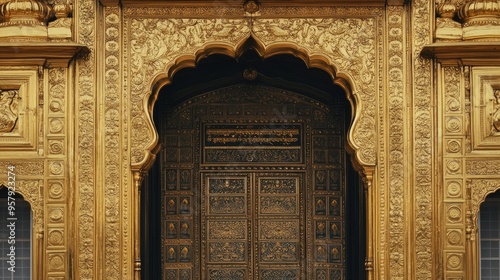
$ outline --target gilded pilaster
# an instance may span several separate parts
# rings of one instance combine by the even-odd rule
[[[373,240],[373,279],[385,279],[388,272],[388,250],[385,248],[388,241],[388,229],[385,225],[387,224],[388,198],[389,191],[388,176],[387,172],[388,152],[387,143],[388,127],[387,116],[383,113],[378,113],[378,125],[377,129],[379,134],[378,145],[377,165],[374,172],[371,185],[373,198],[373,204],[378,206],[373,212],[372,230]],[[378,75],[378,108],[379,112],[386,112],[387,100],[386,91],[384,91],[386,80],[386,75]],[[378,47],[378,54],[383,53],[386,49],[387,39],[387,34],[384,28],[379,28],[378,33],[378,38],[385,38],[380,43]],[[385,70],[385,57],[381,55],[377,55],[378,61],[381,72]],[[366,192],[369,189],[365,188]],[[387,20],[385,19],[385,25]]]
[[[432,42],[432,37],[434,16],[433,1],[421,0],[412,1],[411,10],[411,59],[413,67],[412,93],[413,97],[409,106],[412,110],[413,118],[413,160],[412,169],[413,181],[411,185],[414,207],[413,214],[414,225],[408,230],[414,231],[413,240],[415,267],[415,279],[431,279],[436,278],[436,258],[433,246],[436,232],[433,227],[435,220],[433,213],[435,206],[434,202],[435,182],[434,176],[436,127],[435,128],[434,106],[435,102],[433,92],[433,72],[431,60],[420,57],[420,52],[425,45]]]
[[[104,242],[103,261],[101,264],[103,268],[103,279],[115,279],[126,278],[126,274],[121,274],[121,258],[123,254],[126,254],[129,248],[122,245],[120,233],[122,230],[121,216],[120,185],[123,181],[120,167],[122,160],[120,150],[120,146],[122,146],[121,135],[121,97],[120,93],[121,81],[121,69],[120,36],[121,32],[120,23],[120,7],[104,7],[104,21],[105,21],[103,33],[104,51],[104,59],[105,63],[99,66],[104,68],[104,81],[101,89],[102,93],[100,97],[104,109],[100,114],[100,124],[104,129],[105,133],[102,154],[100,158],[103,162],[102,177],[104,181],[105,188],[103,193],[104,235]]]
[[[43,105],[45,119],[43,128],[45,143],[44,150],[46,154],[48,170],[44,185],[47,186],[44,190],[46,199],[44,206],[44,210],[47,215],[47,219],[45,225],[46,239],[45,237],[44,251],[48,264],[45,277],[49,279],[57,279],[68,275],[70,262],[69,237],[69,213],[68,202],[71,197],[68,193],[68,177],[72,164],[70,164],[68,144],[68,130],[69,122],[67,114],[69,110],[68,105],[68,68],[52,68],[44,71],[47,78],[47,86],[46,95],[40,103]]]
[[[463,22],[463,40],[498,40],[500,37],[500,3],[496,0],[469,0],[464,2],[458,12],[458,16]]]
[[[387,40],[388,56],[386,61],[388,69],[386,95],[386,108],[388,124],[387,131],[388,138],[387,173],[389,181],[388,188],[389,195],[387,196],[388,208],[388,220],[390,224],[390,230],[387,235],[387,247],[389,255],[389,274],[391,279],[404,279],[408,272],[407,268],[411,262],[411,256],[407,255],[411,244],[404,244],[411,239],[405,236],[405,218],[407,219],[404,206],[409,204],[405,198],[409,196],[405,191],[404,186],[406,182],[405,174],[408,174],[405,169],[405,154],[407,154],[405,147],[406,140],[405,103],[406,98],[405,93],[406,84],[403,82],[406,78],[405,69],[406,61],[404,49],[405,47],[405,29],[406,20],[404,14],[405,9],[401,6],[388,6],[386,19],[387,29]]]
[[[445,279],[463,279],[459,277],[465,277],[465,229],[466,215],[467,211],[465,202],[467,197],[465,187],[464,175],[465,175],[464,160],[465,150],[466,120],[464,119],[465,111],[465,97],[463,83],[463,68],[457,67],[438,67],[438,104],[438,108],[440,119],[439,121],[442,134],[442,159],[443,181],[438,184],[443,186],[439,195],[445,202],[441,205],[442,217],[440,216],[443,233],[441,243],[443,250],[441,262]]]
[[[95,188],[97,183],[96,164],[96,136],[97,132],[96,117],[96,65],[95,61],[96,39],[96,11],[98,3],[93,0],[81,0],[75,2],[75,27],[76,41],[83,44],[89,48],[90,52],[85,59],[78,62],[76,66],[75,115],[75,179],[77,180],[75,198],[75,237],[76,243],[74,263],[74,278],[79,279],[98,279],[97,274],[98,267],[97,258],[97,247],[102,248],[103,244],[97,243],[101,237],[96,230],[96,193]]]

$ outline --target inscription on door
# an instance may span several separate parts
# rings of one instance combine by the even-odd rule
[[[345,149],[344,104],[336,98],[327,106],[292,92],[267,86],[246,84],[228,87],[198,96],[187,102],[167,109],[160,130],[162,149],[160,153],[162,184],[162,257],[163,279],[173,280],[186,279],[234,280],[247,279],[271,280],[286,279],[318,279],[341,280],[345,278]]]

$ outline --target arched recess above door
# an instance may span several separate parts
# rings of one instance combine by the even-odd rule
[[[157,26],[163,26],[164,31],[179,25],[187,25],[182,20],[168,19],[132,19],[129,25],[134,26],[143,31],[129,34],[131,43],[130,60],[130,123],[131,163],[133,172],[145,172],[150,168],[155,158],[158,136],[152,120],[152,112],[160,88],[168,84],[178,70],[188,67],[195,67],[198,61],[211,54],[223,54],[236,58],[248,49],[254,49],[264,58],[279,54],[289,54],[301,58],[307,66],[321,69],[332,77],[332,82],[343,88],[352,107],[353,119],[348,136],[349,147],[354,155],[353,160],[354,166],[361,172],[370,177],[376,164],[377,120],[377,88],[376,58],[377,41],[373,18],[355,18],[346,20],[322,19],[326,24],[316,25],[314,30],[308,33],[316,36],[316,43],[309,38],[300,36],[300,30],[291,28],[285,37],[279,32],[279,24],[286,24],[290,26],[307,26],[308,19],[285,19],[281,23],[265,19],[254,22],[254,30],[250,32],[244,20],[226,19],[192,19],[189,23],[195,36],[180,38],[181,35],[168,34]],[[364,45],[347,45],[349,41],[366,42]],[[155,32],[148,33],[147,26],[155,26]]]

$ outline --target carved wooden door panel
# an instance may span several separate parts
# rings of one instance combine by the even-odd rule
[[[253,84],[239,84],[202,94],[176,105],[166,105],[162,122],[158,123],[162,148],[160,154],[162,214],[162,267],[163,279],[274,279],[320,279],[339,280],[345,278],[345,221],[344,217],[345,193],[345,141],[344,100],[340,97],[331,98],[329,106],[293,92],[268,86]]]
[[[202,236],[206,236],[203,246],[202,261],[205,266],[203,279],[299,279],[305,277],[304,269],[306,260],[304,247],[303,200],[301,184],[303,180],[303,173],[205,173],[204,178],[202,201],[203,220]]]

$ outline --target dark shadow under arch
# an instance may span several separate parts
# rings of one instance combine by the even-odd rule
[[[345,99],[346,117],[346,127],[350,127],[352,120],[352,114],[351,105],[347,101],[345,91],[339,86],[334,84],[330,75],[318,68],[308,68],[302,59],[291,55],[279,54],[264,59],[256,52],[252,50],[247,50],[236,59],[222,54],[214,54],[200,60],[194,68],[183,68],[176,73],[169,84],[160,89],[154,109],[154,124],[160,123],[157,112],[166,108],[183,102],[199,94],[222,87],[238,83],[260,83],[286,89],[301,89],[305,92],[309,93],[308,97],[315,99],[325,104],[329,104],[333,98],[341,97]],[[143,187],[141,199],[141,239],[142,279],[160,279],[161,271],[161,235],[161,220],[160,214],[161,206],[159,164],[157,160],[151,169]],[[366,274],[364,268],[366,245],[365,223],[366,219],[365,199],[361,180],[357,172],[352,167],[350,163],[346,165],[348,185],[346,195],[347,234],[346,246],[348,247],[346,259],[347,265],[347,279],[364,279]],[[256,71],[256,78],[248,80],[243,73],[246,71],[251,74],[251,69]]]
[[[5,271],[1,274],[9,278],[22,276],[24,279],[36,279],[36,265],[35,261],[36,255],[34,251],[36,242],[33,233],[33,209],[28,201],[19,193],[15,191],[15,187],[11,188],[0,184],[0,216],[3,221],[3,228],[0,232],[0,241],[5,244],[0,250],[1,254],[0,258],[1,262],[0,269]],[[9,270],[13,266],[15,271]],[[13,264],[9,262],[14,260]],[[13,224],[13,228],[9,226]]]

